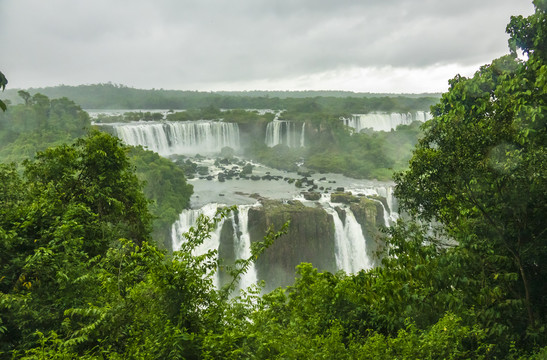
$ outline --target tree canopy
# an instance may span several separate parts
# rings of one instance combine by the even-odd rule
[[[490,64],[482,67],[472,78],[456,77],[450,82],[450,89],[432,109],[435,118],[424,125],[424,135],[418,144],[408,170],[398,175],[396,194],[404,208],[428,221],[436,220],[443,224],[458,241],[461,246],[481,257],[491,277],[513,274],[519,278],[510,288],[512,294],[509,298],[521,307],[528,331],[535,332],[540,324],[544,324],[547,315],[545,282],[547,254],[545,219],[547,212],[547,204],[544,200],[547,194],[547,133],[546,115],[547,109],[546,18],[546,1],[535,1],[536,13],[528,18],[513,17],[507,28],[512,54],[495,60]],[[517,47],[529,57],[522,61],[516,55]]]

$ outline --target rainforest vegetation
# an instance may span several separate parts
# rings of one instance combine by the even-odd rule
[[[6,112],[0,112],[0,162],[6,164],[13,162],[21,163],[25,160],[31,159],[37,151],[43,151],[50,147],[59,146],[72,143],[89,132],[91,125],[90,116],[71,100],[66,98],[50,99],[46,96],[39,93],[33,95],[20,89],[19,94],[24,102],[18,105],[10,105]],[[133,167],[138,178],[146,183],[143,190],[148,199],[152,201],[149,206],[150,211],[154,219],[153,225],[154,233],[159,245],[169,247],[165,240],[171,235],[165,233],[166,226],[174,221],[182,210],[187,207],[192,193],[192,187],[186,183],[184,172],[170,161],[150,151],[146,151],[141,148],[131,148],[127,155],[131,158]]]
[[[470,78],[457,76],[450,81],[450,88],[432,108],[434,118],[425,124],[407,169],[396,173],[397,196],[410,219],[385,230],[386,247],[381,266],[354,274],[319,272],[310,264],[300,264],[294,285],[261,295],[257,289],[231,297],[234,282],[219,290],[213,286],[212,276],[217,266],[214,252],[193,257],[190,250],[204,241],[216,224],[230,209],[220,210],[216,219],[201,218],[181,250],[166,255],[153,240],[149,204],[126,148],[117,138],[94,130],[67,145],[55,144],[18,165],[0,165],[0,354],[5,358],[42,359],[253,359],[543,359],[547,357],[546,241],[547,146],[547,1],[534,0],[535,13],[528,17],[513,17],[508,26],[511,54],[482,67]],[[36,112],[36,130],[55,113],[53,100],[31,96],[27,105],[8,105],[8,112]],[[254,244],[251,257],[237,262],[231,273],[235,280],[279,234],[269,230],[263,242]],[[18,145],[23,133],[5,134],[9,127],[3,119],[2,138]],[[349,146],[363,146],[375,136],[365,134]],[[80,136],[79,122],[71,131]],[[524,53],[525,59],[517,58],[517,49]],[[48,137],[46,132],[38,132],[34,135]]]

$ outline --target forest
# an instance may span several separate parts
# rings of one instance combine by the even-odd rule
[[[395,195],[408,216],[384,231],[382,265],[356,274],[320,272],[307,262],[297,266],[295,284],[262,295],[259,286],[234,294],[238,280],[254,261],[288,229],[268,229],[262,242],[253,243],[251,255],[227,269],[233,281],[218,289],[211,280],[218,266],[215,251],[195,256],[191,250],[204,242],[221,219],[235,209],[221,208],[214,218],[201,217],[180,250],[167,253],[153,228],[160,221],[166,223],[186,205],[192,190],[179,167],[141,148],[131,149],[114,136],[89,128],[90,119],[73,100],[21,93],[24,104],[10,105],[0,118],[1,153],[0,178],[0,355],[7,359],[529,359],[547,358],[546,216],[547,212],[547,0],[534,0],[535,13],[529,17],[513,16],[507,27],[510,54],[494,60],[468,78],[457,75],[449,83],[450,87],[431,108],[433,117],[416,132],[412,126],[400,130],[416,133],[409,163],[403,159],[393,177],[396,183]],[[394,134],[375,135],[364,132],[348,143],[337,143],[344,152],[363,147],[378,148],[377,143]],[[318,169],[335,166],[314,158],[312,152],[307,160]],[[178,189],[183,189],[180,201],[171,201]],[[208,103],[201,107],[226,108],[218,103]],[[343,128],[329,136],[345,136]]]
[[[426,110],[439,99],[439,94],[396,95],[398,94],[377,94],[327,91],[277,92],[204,92],[155,89],[149,90],[132,88],[122,85],[108,83],[103,84],[72,86],[62,85],[55,87],[28,89],[33,93],[40,93],[53,98],[68,97],[86,109],[199,109],[211,106],[223,109],[271,109],[275,110],[300,108],[308,103],[312,99],[332,112],[339,113],[361,113],[373,110],[380,111],[406,112],[414,110]],[[21,102],[16,90],[8,90],[5,95],[8,100],[14,103]]]

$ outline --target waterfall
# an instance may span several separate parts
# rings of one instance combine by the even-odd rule
[[[277,146],[275,145],[282,144],[286,145],[289,147],[296,147],[303,146],[304,142],[304,128],[305,124],[303,124],[302,128],[299,135],[296,127],[296,123],[291,121],[281,120],[274,120],[268,123],[266,129],[265,144],[270,147]]]
[[[200,215],[204,215],[210,218],[214,217],[218,207],[223,206],[216,203],[209,203],[199,209],[194,210],[190,209],[185,210],[179,215],[179,219],[172,225],[172,247],[173,251],[178,251],[181,247],[182,243],[186,241],[182,234],[187,232],[191,227],[196,225],[196,221]],[[217,228],[212,232],[210,237],[205,239],[203,243],[195,248],[192,253],[194,255],[202,255],[211,250],[218,250],[220,242],[220,232],[222,228],[223,220],[217,224]],[[214,278],[214,284],[217,289],[219,286],[218,272]]]
[[[251,244],[250,235],[248,229],[248,217],[249,209],[256,205],[240,205],[237,212],[232,214],[230,219],[233,227],[233,234],[234,253],[236,259],[248,259],[251,255]],[[225,206],[217,203],[209,203],[199,209],[189,209],[185,210],[179,215],[179,219],[172,226],[172,246],[174,251],[180,250],[182,244],[185,240],[182,235],[190,229],[190,227],[195,226],[197,218],[202,214],[210,218],[214,217],[218,207]],[[204,243],[194,249],[192,253],[194,256],[204,254],[211,250],[219,250],[220,238],[222,226],[225,220],[222,220],[211,234],[210,239],[205,239]],[[257,283],[257,275],[255,265],[253,262],[250,267],[240,280],[239,288],[244,289],[252,285]],[[220,282],[217,273],[214,279],[214,286],[219,288]],[[237,216],[237,221],[234,217]]]
[[[303,121],[302,126],[300,140],[300,147],[305,147],[305,127],[306,123],[304,122]]]
[[[387,227],[391,226],[390,225],[390,221],[391,217],[382,201],[375,199],[371,199],[374,200],[376,202],[380,203],[381,206],[383,210],[384,225]]]
[[[423,122],[429,120],[431,116],[430,112],[419,111],[413,114],[409,113],[379,113],[355,114],[350,118],[341,118],[345,125],[352,128],[357,132],[367,128],[371,128],[375,131],[390,131],[400,125],[408,125],[415,121]]]
[[[433,118],[430,112],[422,111],[417,111],[415,114],[414,120],[422,122],[425,122]]]
[[[112,125],[118,137],[126,144],[136,146],[141,145],[149,150],[155,151],[161,155],[166,156],[174,154],[208,154],[218,152],[224,147],[227,146],[237,149],[239,146],[239,129],[237,124],[217,121],[202,121],[168,122],[143,122],[122,124],[118,123]]]
[[[337,212],[331,208],[332,209],[326,211],[333,216],[335,231],[335,252],[336,263],[337,269],[343,270],[348,273],[352,271],[351,256],[351,249],[349,245],[349,241],[346,241],[344,226]]]
[[[237,222],[232,219],[234,234],[234,252],[237,259],[248,259],[251,255],[251,244],[250,235],[248,229],[248,216],[249,210],[253,205],[239,205],[237,214],[238,218]],[[245,289],[250,286],[257,283],[257,275],[254,261],[245,274],[243,274],[240,280],[239,289]]]
[[[343,222],[339,214],[334,208],[335,206],[323,196],[321,203],[326,212],[333,216],[335,231],[335,255],[337,268],[343,270],[348,273],[355,273],[363,269],[369,269],[372,265],[367,253],[366,242],[361,226],[357,221],[352,211],[348,207],[338,206],[346,214]]]
[[[381,196],[385,197],[388,206],[389,220],[392,222],[396,222],[399,217],[397,200],[393,194],[394,188],[390,186],[385,188],[380,189],[384,191],[380,191],[377,193]]]
[[[363,269],[367,269],[371,267],[369,258],[368,257],[366,249],[366,240],[364,236],[360,225],[357,221],[353,213],[350,209],[346,209],[346,217],[344,226],[344,230],[348,243],[349,241],[351,252],[351,262],[352,268],[351,272],[357,272]]]

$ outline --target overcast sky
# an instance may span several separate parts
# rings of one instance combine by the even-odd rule
[[[529,15],[534,11],[530,0],[192,0],[0,0],[0,69],[8,79],[10,88],[89,84],[110,82],[140,88],[196,90],[317,90],[324,89],[366,92],[441,92],[447,89],[447,81],[458,73],[469,76],[480,66],[508,52],[505,28],[512,15]]]

